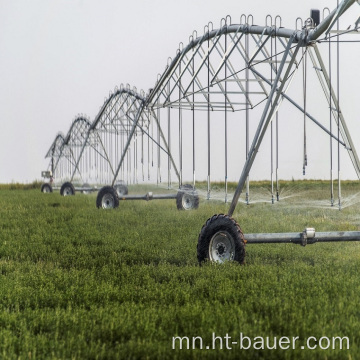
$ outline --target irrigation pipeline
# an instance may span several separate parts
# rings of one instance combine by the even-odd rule
[[[316,233],[314,228],[305,228],[303,232],[295,233],[297,232],[289,233],[269,233],[247,234],[243,234],[247,244],[291,243],[298,244],[305,246],[309,244],[313,244],[319,242],[333,242],[356,241],[360,241],[360,231],[348,231],[326,232],[320,232]]]

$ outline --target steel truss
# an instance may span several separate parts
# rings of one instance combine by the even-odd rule
[[[131,90],[129,86],[125,87],[121,86],[108,96],[91,125],[87,134],[78,159],[71,177],[71,182],[76,175],[82,172],[80,161],[83,158],[87,158],[92,159],[86,174],[88,181],[103,184],[115,180],[115,173],[120,172],[117,168],[120,161],[120,154],[127,154],[128,168],[130,160],[129,144],[126,143],[128,137],[132,138],[138,136],[142,131],[146,131],[149,122],[148,113],[142,111],[144,100],[143,93],[138,94],[135,88]],[[120,169],[123,161],[123,156],[121,162],[118,168]],[[125,169],[121,174],[125,176]]]
[[[271,126],[271,140],[276,133],[275,145],[271,147],[271,174],[273,178],[273,157],[276,157],[276,192],[278,196],[278,111],[282,101],[286,99],[322,130],[339,143],[348,151],[358,177],[360,177],[359,167],[360,163],[335,94],[328,76],[316,42],[320,35],[333,24],[334,19],[343,13],[354,1],[345,1],[315,28],[311,20],[300,30],[281,28],[281,18],[267,17],[266,21],[271,24],[264,26],[250,25],[251,18],[241,17],[240,22],[247,22],[239,25],[228,24],[229,18],[223,19],[221,29],[214,30],[211,23],[204,30],[204,34],[199,37],[191,36],[189,44],[185,47],[181,46],[175,57],[168,65],[148,97],[147,102],[152,109],[168,109],[166,117],[170,119],[170,109],[180,109],[177,116],[180,129],[185,120],[185,110],[190,110],[195,123],[195,113],[205,112],[207,117],[207,130],[203,136],[207,138],[207,166],[208,198],[210,198],[211,154],[214,150],[214,140],[211,134],[211,123],[220,118],[213,114],[223,112],[225,132],[224,160],[225,166],[225,188],[227,188],[228,146],[228,122],[234,113],[244,111],[246,120],[245,132],[246,136],[246,159],[239,185],[241,189],[248,180],[249,173],[267,129]],[[341,139],[306,110],[306,103],[302,104],[287,95],[287,91],[308,52],[328,100],[335,108],[333,115],[336,123],[340,128]],[[260,120],[250,148],[249,122],[250,110],[261,109]],[[184,146],[182,133],[178,130],[180,178],[182,179],[182,150]],[[193,125],[193,181],[195,185],[195,126]],[[238,190],[231,207],[238,201]],[[305,152],[304,157],[304,173],[307,162]],[[247,200],[249,190],[247,184],[246,191]],[[241,121],[241,114],[236,119]],[[251,123],[257,122],[252,119]]]
[[[52,176],[56,179],[68,180],[70,178],[72,170],[79,158],[79,149],[84,144],[84,140],[88,133],[91,125],[89,118],[82,114],[74,119],[66,136],[60,133],[56,136],[54,141],[47,153],[45,158],[50,158],[50,169]]]
[[[223,18],[220,29],[214,29],[211,23],[205,27],[203,35],[199,36],[194,32],[187,46],[181,46],[147,96],[141,91],[139,95],[136,89],[122,86],[108,96],[95,119],[83,134],[80,142],[67,144],[60,153],[68,161],[70,172],[69,180],[114,185],[118,179],[125,179],[128,183],[137,182],[140,162],[142,179],[145,180],[145,158],[148,157],[147,178],[150,179],[150,167],[156,166],[157,183],[162,182],[162,169],[167,168],[168,187],[170,188],[174,172],[180,187],[183,181],[183,172],[186,167],[191,167],[193,186],[196,182],[196,159],[207,157],[208,199],[211,191],[210,181],[214,155],[216,146],[220,147],[219,135],[214,125],[223,124],[221,145],[223,154],[225,189],[225,202],[227,197],[228,163],[240,162],[239,147],[233,147],[230,140],[233,130],[229,124],[244,122],[241,130],[243,138],[239,141],[244,149],[244,164],[238,187],[231,205],[229,215],[233,212],[242,190],[246,184],[246,198],[249,202],[249,189],[248,182],[250,170],[267,130],[271,129],[271,178],[276,177],[276,189],[272,188],[272,199],[279,198],[278,171],[278,112],[281,104],[285,99],[348,151],[356,172],[360,178],[360,163],[331,83],[316,43],[317,39],[326,31],[330,31],[335,20],[355,2],[344,1],[316,27],[308,20],[301,29],[289,29],[282,27],[281,18],[266,17],[266,26],[253,25],[252,17],[240,16],[240,24],[231,24],[231,17]],[[333,116],[340,129],[341,138],[325,126],[307,110],[306,104],[289,96],[288,91],[308,52],[328,102],[334,107]],[[196,134],[202,121],[202,135],[206,140],[206,152],[199,148]],[[249,116],[256,111],[256,120]],[[304,169],[306,164],[306,155],[304,155]],[[154,143],[157,153],[154,157]]]

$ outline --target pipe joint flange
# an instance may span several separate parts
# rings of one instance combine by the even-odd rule
[[[305,247],[307,244],[307,235],[306,228],[301,234],[301,246]]]
[[[315,229],[313,228],[305,228],[301,235],[301,245],[303,246],[307,246],[305,245],[310,244],[314,243],[313,239],[315,238]],[[311,241],[308,241],[309,240]]]
[[[146,201],[153,200],[153,193],[152,192],[148,192],[146,195]]]

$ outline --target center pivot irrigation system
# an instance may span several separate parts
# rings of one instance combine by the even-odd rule
[[[177,208],[187,210],[199,207],[199,197],[192,185],[181,185],[176,193],[163,195],[148,193],[144,196],[128,195],[128,188],[125,181],[117,180],[120,173],[122,179],[127,178],[130,183],[132,175],[137,178],[139,170],[145,178],[144,159],[144,148],[147,148],[148,160],[150,160],[150,144],[157,146],[159,162],[160,165],[160,151],[165,152],[169,159],[169,168],[172,163],[179,179],[179,174],[167,144],[167,141],[160,126],[157,127],[157,141],[154,137],[154,120],[158,121],[145,106],[146,100],[144,92],[137,93],[136,88],[120,86],[113,91],[105,100],[93,122],[83,115],[77,116],[72,123],[67,135],[58,134],[45,157],[50,157],[50,170],[43,172],[43,176],[50,178],[50,183],[42,184],[41,192],[51,192],[55,189],[59,189],[62,196],[74,195],[76,190],[86,193],[98,190],[98,186],[90,186],[89,183],[104,184],[111,182],[111,186],[104,186],[99,190],[96,202],[97,207],[106,209],[118,207],[120,200],[135,200],[176,199]],[[53,177],[67,180],[60,186],[54,186],[53,182]],[[139,142],[141,146],[141,171],[137,165]],[[81,185],[74,187],[73,182],[79,182],[76,177],[82,181]],[[148,161],[148,178],[150,178],[150,161]]]
[[[333,141],[337,146],[338,174],[338,205],[341,209],[340,162],[340,149],[345,149],[360,179],[360,162],[339,104],[339,45],[341,36],[359,33],[360,16],[346,31],[339,31],[339,19],[357,0],[344,0],[332,12],[325,8],[322,19],[319,10],[311,10],[311,17],[304,22],[297,18],[295,29],[284,28],[280,17],[267,16],[265,26],[254,25],[252,16],[241,15],[239,24],[233,24],[229,16],[221,20],[221,28],[215,30],[210,22],[200,37],[195,31],[186,46],[181,44],[174,58],[169,60],[165,70],[148,94],[122,86],[109,95],[92,123],[83,114],[75,119],[67,135],[58,134],[47,154],[51,159],[47,176],[68,179],[60,188],[61,195],[73,194],[78,190],[85,192],[99,189],[87,185],[87,181],[94,183],[112,183],[98,190],[97,207],[110,208],[118,206],[120,200],[176,198],[178,207],[184,209],[197,208],[199,201],[195,186],[196,162],[207,175],[207,199],[211,197],[210,180],[214,159],[224,164],[225,203],[227,199],[228,164],[241,164],[240,146],[245,149],[241,174],[227,214],[214,215],[206,221],[199,235],[196,255],[200,263],[207,259],[219,262],[230,260],[245,262],[245,243],[294,243],[303,245],[328,241],[360,241],[360,232],[316,233],[312,227],[298,233],[244,235],[240,227],[232,217],[241,194],[246,189],[245,201],[249,203],[249,173],[266,134],[270,127],[271,141],[271,201],[279,200],[279,109],[284,100],[300,112],[303,120],[303,173],[307,165],[306,125],[309,121],[330,138],[331,205],[334,205],[333,175]],[[171,177],[175,175],[179,184],[178,194],[158,195],[150,193],[143,196],[128,195],[125,183],[137,182],[138,176],[149,179],[155,174],[158,185],[162,182],[164,167],[167,172],[168,189],[171,189]],[[326,126],[309,112],[307,95],[309,58],[324,95],[323,99],[330,112]],[[287,94],[298,70],[302,68],[301,101]],[[337,71],[335,77],[331,69],[333,46],[337,55]],[[328,66],[321,56],[319,46],[327,46],[329,51]],[[183,185],[183,177],[187,170],[192,176],[192,185]],[[53,186],[52,182],[43,185],[42,192],[52,191]],[[75,181],[84,181],[83,185],[77,188],[71,184]],[[250,113],[257,118],[250,121]],[[203,140],[197,142],[195,134]]]

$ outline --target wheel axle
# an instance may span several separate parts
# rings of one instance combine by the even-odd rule
[[[177,193],[167,194],[153,194],[151,191],[144,195],[128,195],[126,194],[120,195],[118,189],[114,188],[116,187],[107,186],[103,188],[99,191],[96,203],[98,208],[102,207],[107,209],[114,208],[119,206],[119,201],[132,200],[143,200],[147,201],[154,200],[158,200],[175,199],[178,210],[186,210],[197,209],[199,204],[199,197],[196,190],[190,185],[183,185],[178,191]],[[108,197],[112,199],[111,202],[107,201]]]

